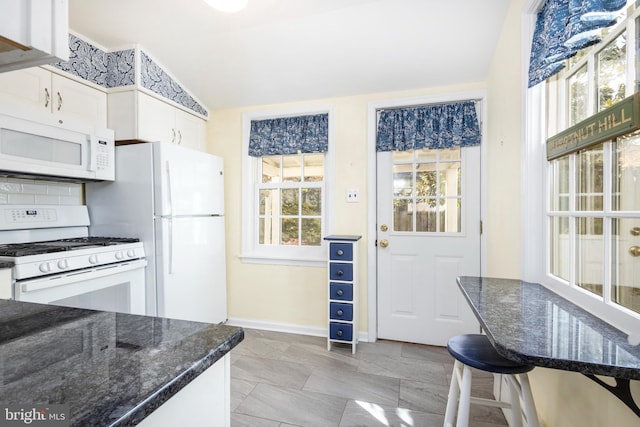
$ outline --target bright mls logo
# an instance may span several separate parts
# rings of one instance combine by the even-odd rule
[[[70,425],[69,418],[69,405],[47,405],[43,406],[31,405],[8,405],[3,407],[0,416],[0,427],[8,426],[28,426],[51,427],[67,427]]]

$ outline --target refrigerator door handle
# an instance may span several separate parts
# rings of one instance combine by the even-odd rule
[[[168,221],[168,272],[169,274],[173,274],[173,245],[174,247],[173,240],[173,219],[171,216]]]
[[[173,215],[173,206],[172,185],[171,172],[170,163],[168,160],[166,163],[167,189],[167,191],[169,210],[169,215]]]

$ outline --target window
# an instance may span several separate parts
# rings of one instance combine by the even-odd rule
[[[328,192],[332,182],[333,149],[332,136],[332,107],[321,109],[288,111],[279,113],[267,112],[246,113],[244,117],[244,135],[243,186],[242,261],[247,262],[269,264],[324,266],[326,262],[326,249],[323,237],[331,233],[331,206]],[[308,138],[310,133],[305,129],[298,132],[293,130],[290,119],[294,121],[324,114],[324,145],[314,136],[303,150],[299,146],[300,138]],[[263,140],[256,144],[258,132]],[[277,141],[284,141],[280,147]],[[263,145],[259,150],[256,145]],[[316,126],[315,122],[308,126]]]
[[[640,319],[640,203],[640,186],[636,183],[640,175],[640,132],[584,148],[546,163],[548,176],[546,220],[547,239],[547,277],[551,281],[577,291],[576,299],[587,297],[597,313],[607,318],[612,309],[623,314],[615,319]],[[549,92],[547,111],[553,115],[555,105],[564,106],[557,109],[557,117],[550,117],[547,134],[551,136],[623,100],[635,92],[632,83],[637,79],[634,65],[640,58],[636,50],[626,48],[638,45],[638,39],[629,44],[628,36],[638,34],[639,10],[630,12],[630,17],[622,16],[617,26],[607,29],[602,42],[568,61],[566,70],[547,84]]]

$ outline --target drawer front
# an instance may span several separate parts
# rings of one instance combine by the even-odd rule
[[[331,322],[330,325],[330,338],[336,340],[352,341],[353,334],[352,331],[352,324],[347,324],[335,323]]]
[[[353,281],[353,265],[349,263],[333,263],[333,262],[329,264],[330,272],[330,279],[332,280]]]
[[[346,283],[336,283],[330,282],[330,299],[335,300],[353,301],[353,285]]]
[[[353,260],[353,245],[349,243],[330,243],[330,260],[334,260],[351,261]]]
[[[353,305],[344,303],[330,303],[330,318],[335,320],[352,321],[353,319]]]

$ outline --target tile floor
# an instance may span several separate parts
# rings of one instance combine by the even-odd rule
[[[374,427],[379,426],[442,427],[453,360],[445,348],[387,341],[358,344],[356,354],[352,355],[350,346],[335,346],[329,353],[326,349],[326,338],[245,329],[245,340],[231,352],[231,427],[356,426]],[[507,426],[505,418],[499,409],[472,405],[470,427]],[[490,397],[493,381],[489,374],[478,372],[474,376],[473,396]]]

